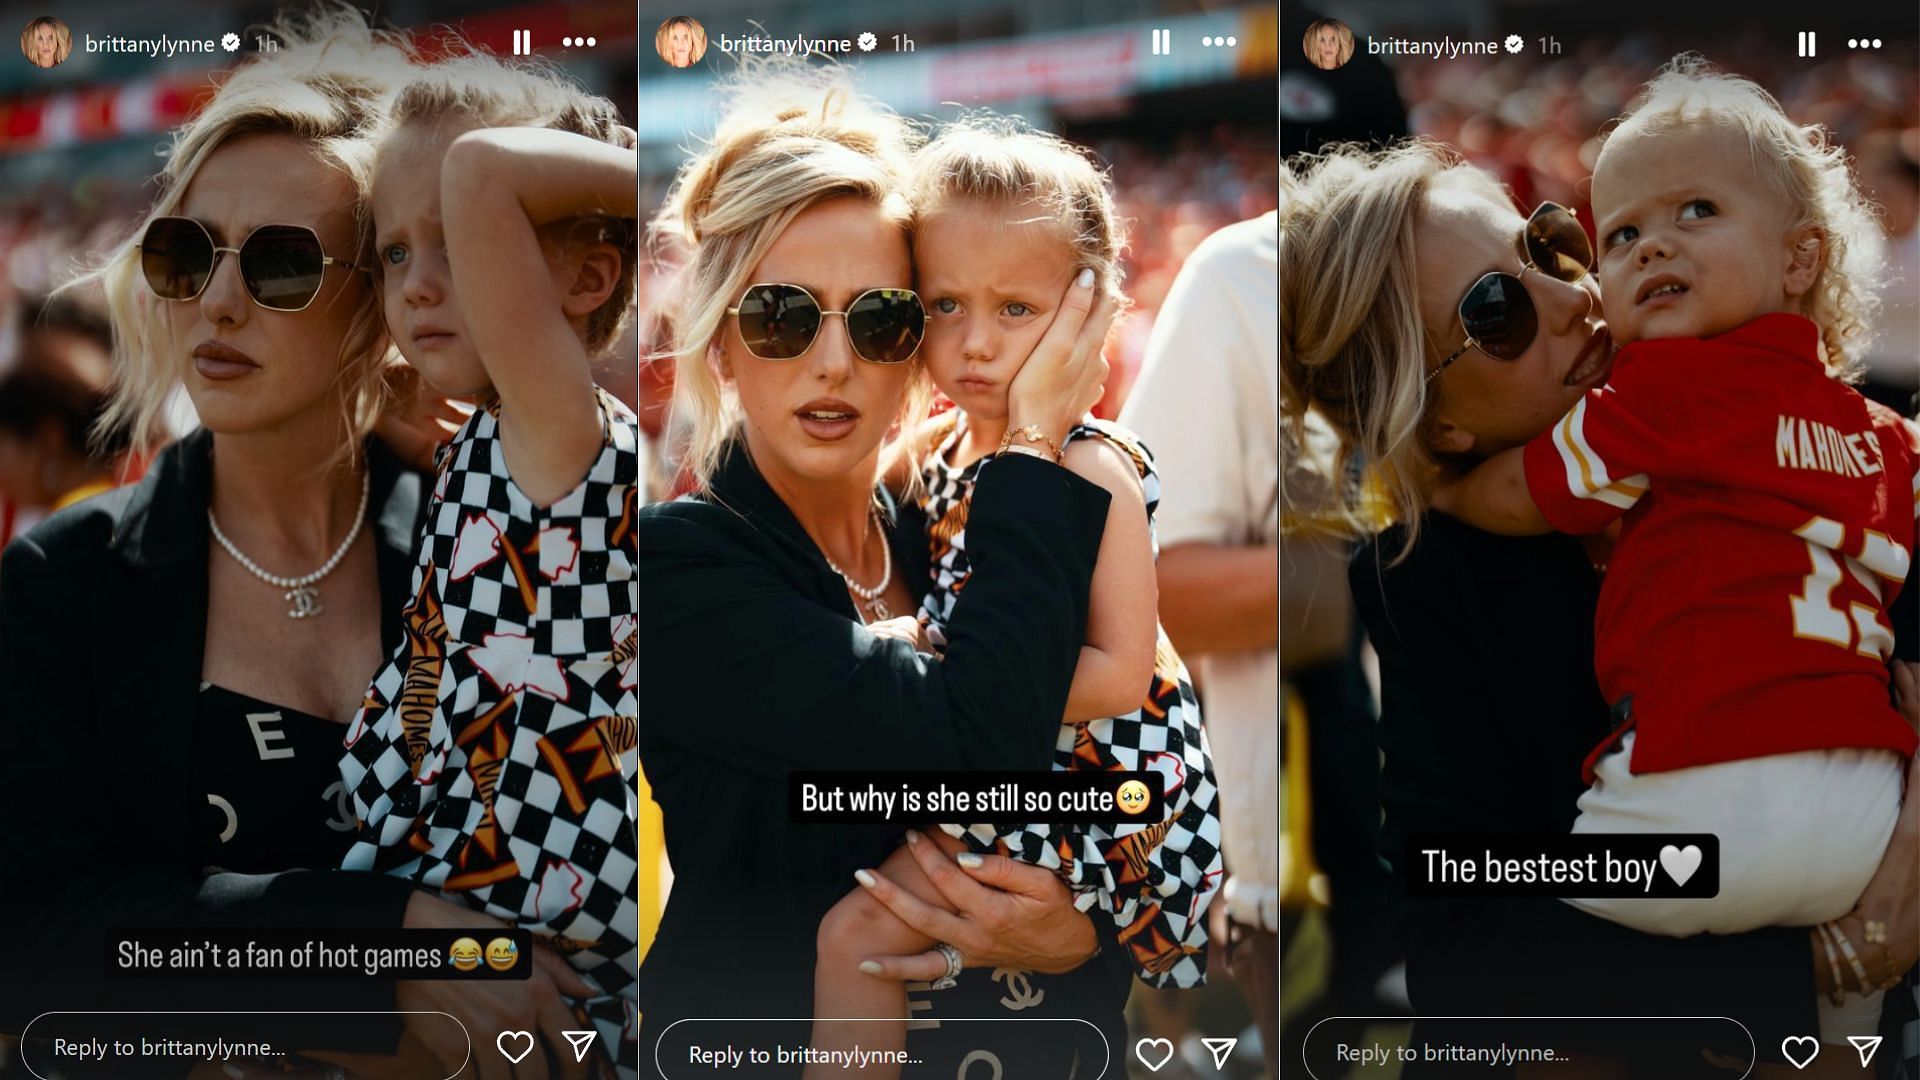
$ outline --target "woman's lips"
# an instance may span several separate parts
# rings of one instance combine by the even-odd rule
[[[860,417],[859,411],[849,404],[835,399],[825,399],[810,402],[794,412],[803,431],[815,439],[829,442],[843,439],[856,428]]]
[[[456,339],[456,335],[451,332],[434,329],[417,330],[412,336],[413,343],[420,348],[433,349],[449,345]]]
[[[1617,349],[1609,331],[1603,326],[1594,333],[1587,345],[1578,356],[1563,380],[1563,385],[1588,387],[1600,384],[1608,375]]]
[[[221,381],[239,378],[260,370],[260,365],[245,353],[228,345],[209,341],[197,346],[192,354],[196,372],[202,377],[210,380]]]

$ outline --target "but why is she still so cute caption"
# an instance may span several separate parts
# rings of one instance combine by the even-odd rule
[[[1165,795],[1179,787],[1179,781],[1154,770],[1130,772],[794,772],[789,777],[789,813],[794,823],[927,825],[951,823],[1017,826],[1028,823],[1114,825],[1158,823],[1165,815]]]

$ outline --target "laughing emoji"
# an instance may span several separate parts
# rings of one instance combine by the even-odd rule
[[[485,960],[489,967],[496,971],[509,971],[517,964],[519,955],[517,947],[512,939],[507,937],[499,937],[489,941],[485,951]]]
[[[463,937],[452,943],[448,951],[449,962],[455,969],[464,972],[476,970],[481,962],[481,947],[476,939],[469,937]]]

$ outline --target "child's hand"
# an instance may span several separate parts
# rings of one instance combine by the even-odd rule
[[[1920,731],[1920,664],[1895,660],[1890,665],[1897,707],[1909,725]]]
[[[394,454],[414,468],[429,471],[434,468],[436,450],[449,441],[472,412],[474,406],[462,399],[441,395],[422,380],[416,370],[407,367],[395,371],[388,378],[394,396],[376,423],[375,432]]]
[[[878,637],[904,641],[920,652],[931,652],[931,646],[922,623],[916,617],[905,616],[875,622],[867,625],[868,631]]]

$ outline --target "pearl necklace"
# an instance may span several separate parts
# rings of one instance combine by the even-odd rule
[[[292,605],[286,613],[290,618],[305,619],[319,615],[324,611],[315,584],[332,572],[344,557],[359,535],[365,518],[370,492],[370,474],[363,471],[359,504],[348,534],[339,546],[319,569],[300,577],[282,577],[267,572],[242,552],[220,529],[210,507],[207,516],[213,537],[228,554],[252,575],[273,586],[285,590],[282,598]]]
[[[876,586],[869,588],[860,585],[845,571],[838,567],[822,550],[822,556],[829,567],[842,578],[850,592],[859,598],[878,621],[891,618],[890,608],[881,597],[891,581],[891,552],[883,532],[879,527],[877,513],[870,513],[869,521],[882,540],[883,558],[883,577]]]

